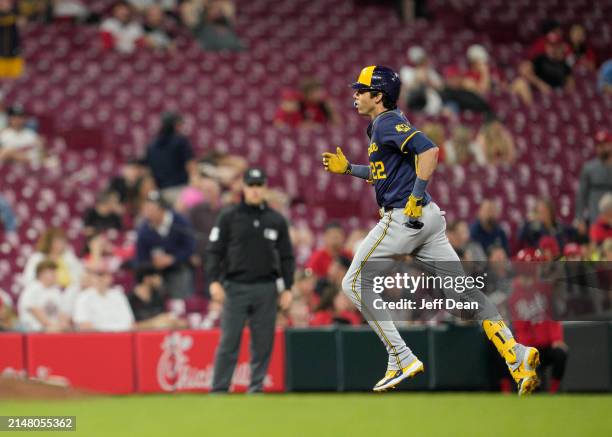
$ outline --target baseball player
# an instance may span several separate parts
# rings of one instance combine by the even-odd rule
[[[387,371],[384,376],[374,387],[374,391],[384,391],[394,387],[403,380],[424,371],[424,366],[405,343],[390,318],[383,320],[374,318],[362,299],[362,287],[369,285],[361,273],[368,262],[391,260],[408,253],[423,265],[435,266],[436,262],[449,261],[458,268],[453,274],[464,275],[461,265],[445,234],[446,223],[442,213],[425,189],[437,165],[438,147],[412,125],[396,105],[401,84],[397,73],[384,66],[368,66],[362,70],[356,82],[352,84],[354,105],[359,114],[372,118],[367,130],[369,141],[369,165],[357,165],[349,163],[339,146],[334,153],[326,152],[322,154],[325,171],[338,174],[351,175],[368,181],[374,185],[381,219],[362,242],[342,283],[343,289],[366,318],[385,346],[389,355]],[[539,364],[539,353],[537,349],[518,344],[495,307],[477,288],[461,293],[460,299],[478,303],[481,309],[475,318],[481,323],[485,332],[507,364],[521,395],[532,393],[539,383],[535,369]]]

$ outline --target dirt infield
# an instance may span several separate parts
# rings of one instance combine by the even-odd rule
[[[0,379],[0,400],[17,400],[40,399],[76,399],[89,396],[88,393],[69,387],[64,387],[33,380],[28,380],[20,378],[4,377]]]

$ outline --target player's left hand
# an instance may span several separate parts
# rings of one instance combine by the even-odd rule
[[[345,174],[349,166],[349,163],[347,159],[344,155],[340,147],[337,147],[335,154],[330,152],[325,152],[322,154],[323,160],[323,164],[326,171],[337,174]]]
[[[422,202],[423,198],[418,198],[412,195],[410,195],[407,203],[404,209],[403,213],[407,216],[411,218],[418,218],[422,216]]]

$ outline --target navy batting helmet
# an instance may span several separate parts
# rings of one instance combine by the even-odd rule
[[[389,68],[384,66],[368,66],[363,68],[356,82],[351,85],[352,88],[358,90],[368,90],[379,91],[386,95],[391,101],[396,102],[399,96],[401,84],[400,78],[396,72]]]

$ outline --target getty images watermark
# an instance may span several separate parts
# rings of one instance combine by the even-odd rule
[[[485,288],[485,280],[487,273],[473,277],[469,276],[430,276],[423,273],[416,275],[405,272],[403,273],[397,272],[392,276],[373,276],[373,293],[380,294],[387,290],[401,291],[414,294],[419,290],[426,290],[445,289],[452,290],[456,293],[461,294],[468,290]],[[423,298],[416,301],[411,298],[401,298],[395,301],[387,301],[381,297],[374,299],[372,303],[374,309],[383,310],[413,310],[417,309],[440,310],[479,310],[479,303],[475,301],[462,301],[455,298],[441,298],[427,299]]]
[[[386,261],[375,260],[364,263],[359,279],[358,288],[349,292],[358,294],[365,318],[369,320],[404,322],[425,322],[458,319],[465,321],[478,321],[500,314],[506,319],[512,321],[519,320],[539,322],[547,320],[566,321],[604,321],[612,319],[612,262],[579,262],[563,261],[537,262],[457,262],[451,261],[427,263],[415,260],[398,259]]]

